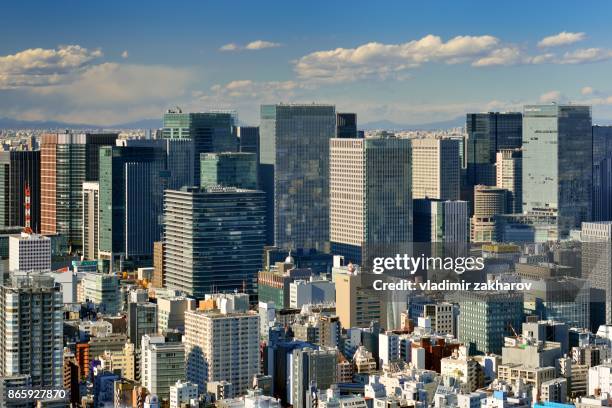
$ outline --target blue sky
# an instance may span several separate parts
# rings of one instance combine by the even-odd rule
[[[612,27],[609,23],[612,3],[605,1],[579,2],[526,2],[456,1],[427,2],[317,1],[302,2],[280,1],[179,1],[113,2],[45,1],[3,4],[0,11],[4,18],[0,30],[0,116],[28,120],[55,120],[106,125],[160,116],[167,107],[179,105],[186,109],[234,108],[244,122],[257,124],[259,103],[318,101],[337,104],[337,110],[358,112],[360,123],[385,119],[407,124],[424,123],[452,119],[469,111],[521,109],[522,104],[553,101],[592,104],[595,119],[612,119]]]

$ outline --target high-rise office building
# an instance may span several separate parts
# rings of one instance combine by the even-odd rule
[[[185,333],[184,338],[186,361],[186,379],[203,387],[207,383],[215,381],[226,381],[232,384],[234,390],[237,395],[244,394],[251,384],[254,376],[260,372],[259,349],[259,317],[257,313],[243,310],[225,311],[215,309],[207,311],[185,311]]]
[[[591,287],[591,320],[600,324],[612,324],[612,274],[610,273],[612,266],[612,221],[603,221],[601,222],[586,222],[582,224],[581,236],[582,244],[582,277],[588,280]],[[594,328],[599,327],[595,323]]]
[[[330,233],[331,249],[333,253],[343,255],[348,260],[361,264],[363,245],[406,244],[412,241],[411,158],[411,149],[409,139],[387,138],[358,139],[354,138],[343,139],[335,138],[330,140]]]
[[[166,169],[168,173],[167,189],[179,189],[185,186],[193,186],[195,178],[195,147],[192,139],[167,138],[169,139],[163,139],[165,143],[166,161]]]
[[[161,223],[165,161],[164,150],[152,147],[130,146],[102,147],[100,155],[99,208],[99,257],[109,261],[112,269],[124,259],[134,259],[151,258],[153,251],[153,242],[160,240],[162,232]]]
[[[372,288],[362,284],[362,274],[359,274],[352,264],[339,270],[334,280],[336,287],[336,312],[343,328],[363,327],[367,327],[373,322],[379,323],[385,318],[384,301]]]
[[[56,134],[44,134],[41,138],[41,234],[59,234],[65,236],[71,246],[80,248],[82,244],[82,184],[86,181],[97,181],[99,177],[100,147],[114,145],[118,134],[96,134],[58,133]]]
[[[40,186],[40,151],[12,151],[8,152],[0,152],[0,226],[4,227],[15,226],[25,226],[25,208],[26,186],[29,190],[30,198],[30,226],[34,232],[40,232],[41,225],[40,216],[41,207]]]
[[[580,228],[580,223],[591,219],[592,207],[592,163],[593,159],[592,142],[591,108],[587,106],[551,104],[553,105],[529,105],[524,107],[523,128],[523,212],[556,216],[559,239],[567,236],[571,228]]]
[[[337,360],[337,350],[334,348],[324,348],[317,350],[310,348],[299,349],[293,350],[293,362],[292,367],[293,371],[291,377],[292,382],[291,387],[291,405],[296,408],[307,408],[312,406],[311,386],[315,386],[319,390],[327,389],[333,384],[337,383],[337,372],[336,368]]]
[[[141,383],[150,393],[158,396],[159,398],[166,399],[170,399],[170,387],[176,384],[176,382],[185,379],[185,350],[184,345],[180,342],[166,342],[164,336],[145,334],[141,340]]]
[[[470,348],[470,354],[477,353],[495,353],[500,354],[504,343],[504,337],[513,335],[513,329],[519,332],[523,319],[523,297],[522,293],[483,292],[471,291],[462,293],[459,302],[460,308],[458,334],[458,339]]]
[[[89,301],[99,308],[101,312],[111,315],[117,314],[121,310],[122,302],[119,291],[119,280],[117,275],[104,273],[89,272],[82,278],[83,293],[84,301]]]
[[[259,126],[237,126],[233,129],[238,139],[239,151],[245,153],[255,153],[259,155]]]
[[[285,249],[311,248],[321,251],[329,251],[329,140],[336,135],[336,116],[335,107],[331,105],[301,104],[261,105],[260,148],[260,175],[263,189],[267,194],[267,243]]]
[[[418,199],[414,201],[414,242],[448,243],[465,244],[469,241],[469,228],[468,205],[467,201],[448,201],[429,199]]]
[[[593,221],[607,221],[612,220],[612,126],[592,126],[593,134]]]
[[[83,182],[83,236],[82,240],[83,246],[83,258],[89,260],[94,260],[98,259],[99,231],[99,182]]]
[[[200,167],[201,171],[200,180],[200,186],[204,188],[217,186],[228,187],[233,187],[245,189],[257,189],[258,184],[257,171],[257,155],[254,153],[230,152],[225,152],[221,153],[202,153],[200,157]]]
[[[497,240],[496,216],[501,215],[506,213],[507,194],[507,190],[501,188],[482,185],[479,185],[474,187],[474,214],[471,220],[471,242],[479,243],[492,242]]]
[[[201,112],[183,113],[180,108],[167,110],[163,117],[163,121],[162,138],[166,139],[179,138],[185,138],[193,140],[194,150],[194,176],[193,185],[200,185],[200,165],[199,158],[201,153],[214,152],[237,151],[237,142],[233,132],[233,127],[236,121],[235,112]]]
[[[357,115],[354,113],[337,113],[336,138],[355,138],[359,137],[357,129]]]
[[[13,235],[9,237],[9,271],[51,271],[51,238],[37,234],[22,233],[19,235]]]
[[[425,198],[447,200],[460,200],[460,170],[459,141],[452,139],[430,138],[412,139],[412,197],[416,199]]]
[[[497,152],[496,173],[496,186],[503,189],[507,190],[507,197],[506,212],[517,214],[522,213],[522,151],[519,149],[503,149]]]
[[[14,273],[2,277],[0,284],[0,378],[18,375],[29,375],[33,388],[63,388],[63,308],[62,295],[59,288],[51,277],[35,273]]]
[[[476,185],[495,185],[495,170],[496,154],[499,150],[520,148],[522,144],[522,114],[517,112],[502,113],[498,112],[491,112],[487,113],[468,113],[466,117],[467,139],[465,145],[465,155],[467,167],[467,181],[470,188]]]
[[[262,268],[262,254],[265,242],[265,195],[262,191],[238,189],[231,187],[219,187],[203,189],[193,187],[176,190],[166,190],[164,204],[164,268],[166,283],[169,288],[182,290],[196,298],[201,298],[207,293],[231,291],[238,289],[247,290],[255,298],[257,272]]]

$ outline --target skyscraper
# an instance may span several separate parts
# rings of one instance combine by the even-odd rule
[[[590,106],[564,105],[529,105],[524,107],[523,128],[523,211],[527,213],[540,213],[556,216],[559,238],[566,236],[571,228],[580,228],[581,222],[590,220],[592,209],[592,163],[593,159],[592,144],[591,110]]]
[[[522,113],[514,112],[503,113],[497,112],[487,113],[467,113],[466,118],[466,126],[468,135],[465,147],[466,151],[467,173],[468,183],[470,187],[480,184],[485,185],[495,185],[495,170],[496,152],[503,149],[513,149],[520,148],[522,144]]]
[[[58,133],[42,135],[41,152],[41,230],[42,234],[60,234],[66,237],[70,245],[80,248],[82,244],[82,184],[86,181],[97,181],[99,176],[99,151],[102,146],[114,146],[118,134],[94,134]]]
[[[51,238],[37,234],[22,233],[19,235],[13,235],[9,237],[9,271],[51,271]]]
[[[153,253],[153,242],[160,240],[162,232],[161,221],[163,198],[163,173],[165,169],[165,154],[163,150],[152,147],[128,146],[102,147],[100,157],[99,206],[99,221],[101,226],[99,236],[99,257],[109,261],[113,268],[124,259],[138,260],[151,257]]]
[[[459,143],[456,139],[425,138],[412,140],[412,195],[413,199],[426,198],[448,200],[460,200],[460,166]]]
[[[267,243],[284,249],[313,248],[323,252],[329,250],[329,139],[333,138],[336,132],[336,118],[335,107],[331,105],[301,104],[261,105],[260,148],[260,170],[262,185],[268,199],[267,225],[268,229]]]
[[[63,308],[62,295],[58,286],[56,286],[52,277],[34,273],[14,273],[2,277],[0,284],[0,377],[8,377],[16,375],[30,375],[33,388],[63,388]]]
[[[40,151],[11,151],[9,152],[0,152],[0,226],[4,227],[13,226],[25,226],[25,203],[26,187],[29,187],[30,199],[30,226],[34,232],[40,232],[41,225],[40,216],[40,205],[41,201],[40,192]]]
[[[317,350],[310,348],[293,350],[293,371],[291,377],[292,382],[291,386],[292,394],[291,405],[296,408],[307,408],[312,406],[310,391],[312,386],[316,386],[316,388],[321,390],[326,389],[337,382],[337,372],[336,368],[337,360],[337,350],[334,348],[324,348]]]
[[[592,126],[593,134],[593,221],[605,221],[612,220],[612,126]]]
[[[506,212],[518,214],[522,212],[522,151],[519,149],[503,149],[497,152],[496,173],[496,186],[503,189],[507,190],[507,197]]]
[[[196,298],[201,298],[208,293],[232,291],[238,289],[246,289],[255,298],[257,272],[262,268],[262,254],[265,241],[265,197],[263,192],[255,190],[247,190],[228,187],[204,188],[184,188],[180,190],[166,190],[164,204],[164,270],[167,287],[184,291]]]
[[[256,312],[243,310],[226,310],[215,309],[207,311],[185,311],[185,333],[184,338],[186,361],[186,379],[203,387],[206,383],[216,381],[226,381],[232,384],[237,395],[244,394],[260,368],[259,353],[259,317]]]
[[[82,240],[83,246],[83,255],[85,259],[92,260],[98,259],[99,231],[99,182],[83,182],[83,236]]]
[[[259,126],[235,126],[235,134],[238,139],[239,147],[239,151],[245,153],[255,153],[259,155]]]
[[[412,241],[411,158],[411,149],[409,139],[387,138],[358,139],[354,138],[343,139],[335,138],[330,140],[330,236],[332,253],[344,255],[346,259],[361,264],[363,244],[406,244]]]
[[[588,280],[592,289],[591,300],[592,304],[591,309],[591,320],[600,324],[612,324],[612,274],[610,273],[612,266],[612,221],[604,221],[600,222],[586,222],[582,224],[581,236],[582,244],[582,277]],[[596,329],[598,324],[594,324]]]
[[[467,201],[447,201],[427,199],[416,199],[414,203],[414,242],[429,242],[465,244],[469,241],[469,228],[468,205]]]
[[[497,240],[496,216],[501,215],[506,213],[507,191],[501,188],[482,185],[479,185],[474,187],[474,212],[471,223],[471,242],[481,243],[486,242],[493,242]]]
[[[358,138],[357,123],[357,115],[354,113],[337,113],[337,125],[336,138]]]
[[[194,185],[200,185],[200,165],[199,158],[201,153],[214,152],[237,151],[237,142],[233,132],[233,127],[235,124],[235,112],[203,112],[183,113],[180,108],[167,110],[163,117],[163,122],[162,137],[166,139],[177,138],[183,138],[192,139],[194,146]]]
[[[222,153],[201,153],[200,160],[201,175],[200,177],[202,188],[217,186],[232,187],[247,189],[257,189],[257,155],[254,153],[230,152]]]

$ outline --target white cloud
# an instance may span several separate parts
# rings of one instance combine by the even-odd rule
[[[97,58],[102,57],[102,52],[98,50],[89,50],[78,45],[61,46],[56,49],[27,49],[12,55],[0,56],[0,89],[58,84],[65,80],[70,76],[79,72]]]
[[[129,52],[126,50],[125,50],[121,53],[121,57],[124,59],[127,59],[129,56]]]
[[[581,89],[581,94],[584,95],[589,95],[593,94],[594,91],[592,87],[588,86],[586,86]]]
[[[219,48],[220,51],[230,51],[228,52],[237,51],[248,50],[252,51],[257,50],[280,47],[282,44],[274,42],[267,41],[261,40],[255,40],[245,45],[241,45],[236,43],[229,43],[224,45]]]
[[[274,48],[279,47],[282,45],[279,43],[272,42],[260,40],[256,40],[247,44],[245,48],[248,50],[257,50],[269,48]]]
[[[294,69],[300,78],[309,80],[334,82],[351,81],[369,77],[376,77],[385,78],[391,76],[395,77],[399,73],[413,67],[417,67],[427,62],[436,61],[452,64],[461,62],[484,55],[498,45],[499,39],[489,35],[477,36],[457,36],[445,42],[438,36],[428,35],[420,39],[398,44],[385,44],[374,42],[369,43],[353,48],[338,48],[331,50],[314,52],[302,57],[296,61]]]
[[[545,37],[540,41],[538,42],[538,46],[542,48],[560,46],[573,44],[582,41],[586,38],[586,34],[583,32],[578,32],[576,33],[563,31],[555,35]]]
[[[589,48],[585,49],[579,49],[572,51],[566,52],[560,60],[559,63],[564,64],[577,64],[599,62],[608,60],[612,59],[612,50],[603,49],[599,48]]]
[[[540,95],[539,101],[542,103],[558,102],[562,100],[562,95],[559,91],[555,90],[553,90]]]

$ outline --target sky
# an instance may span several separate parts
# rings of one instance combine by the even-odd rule
[[[176,105],[187,111],[235,109],[242,123],[258,124],[261,103],[314,102],[335,104],[338,111],[356,112],[360,123],[388,120],[403,124],[421,124],[454,119],[468,112],[520,110],[524,104],[557,102],[591,104],[595,121],[612,119],[612,1],[499,2],[474,0],[434,1],[176,1],[111,1],[92,2],[56,0],[52,1],[2,2],[0,16],[0,117],[24,120],[49,120],[107,126],[145,119],[160,118],[165,110]]]

